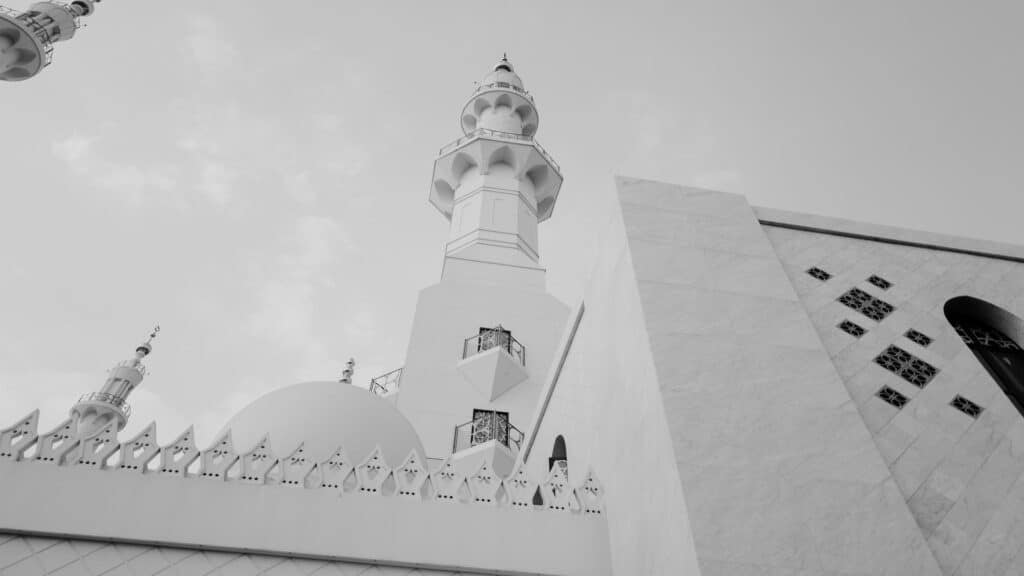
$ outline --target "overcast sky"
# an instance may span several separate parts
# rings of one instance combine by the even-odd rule
[[[402,365],[417,291],[439,279],[447,222],[427,202],[433,160],[438,148],[460,135],[458,114],[476,82],[506,50],[540,108],[539,140],[561,164],[566,180],[553,218],[542,226],[541,251],[553,293],[570,303],[578,295],[591,218],[612,193],[614,173],[744,193],[752,204],[1023,244],[1022,205],[1024,2],[618,2],[462,2],[289,2],[105,0],[73,41],[56,47],[53,65],[32,81],[0,85],[0,189],[4,205],[0,211],[0,429],[39,406],[45,427],[59,423],[79,395],[100,388],[107,368],[130,354],[156,321],[164,327],[148,363],[151,373],[131,398],[135,413],[125,437],[155,419],[164,444],[193,422],[200,442],[207,442],[232,413],[267,390],[308,379],[336,379],[350,355],[357,359],[357,383]],[[25,8],[29,0],[6,0],[10,8]]]

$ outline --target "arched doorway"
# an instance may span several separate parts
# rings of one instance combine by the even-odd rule
[[[1018,343],[1024,338],[1024,322],[1006,310],[985,301],[968,296],[961,296],[948,300],[944,307],[945,316],[965,343],[1015,406],[1020,414],[1024,417],[1024,352]]]
[[[564,468],[567,468],[567,455],[565,441],[563,435],[558,435],[555,440],[552,451],[552,455],[549,459],[549,471],[559,462],[561,462]]]

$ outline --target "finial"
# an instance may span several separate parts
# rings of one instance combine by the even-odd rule
[[[503,52],[502,60],[506,62],[508,61],[507,56],[507,52]]]
[[[149,354],[152,350],[152,342],[157,336],[161,329],[159,325],[155,325],[149,336],[147,340],[142,343],[136,348],[136,352],[140,354],[144,357]]]
[[[350,358],[346,364],[346,368],[343,372],[342,377],[339,381],[341,383],[348,384],[352,384],[352,378],[354,371],[355,362],[354,358]]]

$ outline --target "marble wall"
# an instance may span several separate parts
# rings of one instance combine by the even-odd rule
[[[623,178],[618,181],[620,206],[639,295],[676,464],[686,502],[702,575],[795,575],[940,574],[939,568],[914,520],[898,483],[883,459],[805,305],[750,206],[742,196]]]
[[[805,231],[765,225],[764,230],[867,428],[944,574],[1000,576],[1024,572],[1024,420],[957,335],[943,315],[943,304],[953,296],[977,296],[1024,318],[1024,264],[1008,260]],[[935,378],[922,390],[876,364],[874,358],[892,343],[940,369]],[[895,306],[895,311],[879,323],[839,303],[835,298],[854,286]],[[985,408],[977,420],[948,405],[957,393]],[[899,410],[874,395],[884,385],[895,389],[911,400]],[[868,330],[858,339],[836,328],[842,320],[850,320]],[[925,347],[907,339],[905,332],[912,328],[934,339]],[[805,272],[814,265],[833,275],[826,282],[815,279]],[[874,273],[893,284],[884,290],[866,281]],[[969,241],[939,239],[946,246],[974,248]],[[814,225],[825,230],[837,225],[824,218],[813,218]],[[869,235],[896,237],[877,227],[864,226]],[[786,214],[771,214],[771,221],[786,220]],[[913,235],[901,230],[905,240],[914,240]]]

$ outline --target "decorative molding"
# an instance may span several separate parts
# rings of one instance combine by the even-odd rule
[[[156,423],[151,423],[130,440],[119,443],[116,423],[111,423],[90,437],[82,438],[77,435],[77,422],[70,418],[42,436],[37,433],[39,414],[38,409],[0,432],[0,459],[17,462],[29,460],[64,467],[88,468],[105,473],[112,471],[150,477],[155,475],[178,477],[185,481],[197,478],[212,479],[234,485],[282,485],[310,490],[327,489],[346,497],[350,494],[424,501],[468,503],[501,508],[540,509],[600,515],[603,511],[603,489],[591,470],[580,487],[572,488],[562,467],[555,466],[541,484],[531,480],[522,462],[509,477],[502,479],[486,461],[471,475],[460,474],[449,457],[431,473],[422,457],[414,449],[396,469],[388,465],[379,445],[356,466],[341,446],[324,462],[312,462],[302,444],[283,460],[274,453],[269,437],[264,437],[243,455],[236,452],[229,429],[204,451],[197,450],[193,427],[189,427],[170,444],[161,447],[157,442]],[[542,497],[543,505],[534,502],[537,493]],[[198,458],[198,470],[190,470]],[[159,466],[150,466],[159,456]]]

